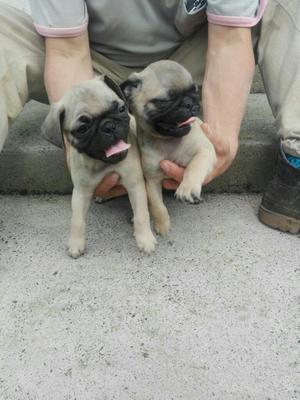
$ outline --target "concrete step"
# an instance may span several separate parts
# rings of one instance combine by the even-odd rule
[[[30,102],[12,127],[10,134],[0,158],[0,193],[53,193],[66,194],[71,192],[72,186],[69,174],[66,168],[63,151],[49,144],[40,137],[40,126],[47,113],[48,106],[34,102]],[[213,192],[229,192],[262,191],[270,178],[274,164],[276,153],[276,139],[274,121],[265,94],[250,94],[247,110],[242,127],[239,151],[236,159],[229,171],[206,187],[206,191]]]
[[[253,80],[251,89],[251,93],[265,93],[264,85],[263,82],[262,77],[260,73],[259,68],[260,67],[256,66],[255,72]]]

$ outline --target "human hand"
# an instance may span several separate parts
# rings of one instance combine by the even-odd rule
[[[210,130],[208,124],[204,123],[201,126],[203,131],[214,146],[216,151],[217,161],[213,170],[207,177],[204,182],[204,185],[207,184],[218,176],[222,175],[230,166],[234,159],[236,155],[238,147],[238,138],[232,138],[228,139],[219,137]],[[163,188],[170,190],[176,190],[183,178],[185,168],[182,167],[168,160],[162,160],[160,164],[161,168],[166,175],[170,178],[163,181]]]
[[[125,188],[121,185],[119,183],[120,178],[119,174],[115,173],[113,173],[104,177],[100,183],[97,187],[95,191],[95,197],[107,200],[112,198],[121,196],[126,194],[127,192]]]

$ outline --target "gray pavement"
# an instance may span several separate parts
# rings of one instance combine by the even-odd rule
[[[166,198],[173,225],[170,237],[160,240],[155,254],[145,257],[137,251],[129,222],[131,212],[126,198],[100,205],[93,204],[89,214],[86,255],[78,260],[69,259],[65,250],[70,214],[70,197],[48,196],[0,196],[0,400],[180,400],[247,400],[300,400],[299,373],[299,263],[300,255],[299,238],[268,229],[257,221],[256,212],[260,197],[256,195],[208,195],[204,203],[197,206],[180,204],[172,198]]]

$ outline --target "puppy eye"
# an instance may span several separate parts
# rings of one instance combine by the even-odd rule
[[[171,102],[171,99],[169,98],[158,98],[154,99],[150,102],[152,103],[156,106],[162,106],[167,104]]]
[[[125,108],[126,109],[124,105],[123,105],[119,107],[119,113],[121,113],[125,112]]]
[[[198,94],[198,87],[194,84],[191,89],[191,95],[193,96],[197,96]]]
[[[75,131],[76,131],[76,133],[80,135],[86,133],[90,128],[92,120],[89,116],[83,115],[78,119],[78,126]]]
[[[87,116],[81,116],[78,121],[84,124],[87,124],[91,122],[91,118]]]
[[[86,124],[84,124],[80,126],[76,129],[76,133],[78,134],[82,134],[86,133],[89,129],[89,126]]]

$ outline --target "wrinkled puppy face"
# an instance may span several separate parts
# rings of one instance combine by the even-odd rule
[[[64,117],[62,123],[64,133],[70,143],[77,149],[79,153],[83,153],[93,158],[109,163],[116,163],[122,160],[126,157],[129,146],[127,142],[129,130],[129,123],[130,119],[127,108],[123,100],[118,97],[102,80],[85,81],[72,89],[63,97],[62,102],[64,106]]]
[[[120,85],[126,97],[133,112],[137,118],[142,128],[148,132],[154,132],[163,137],[176,138],[184,136],[190,132],[191,125],[199,114],[200,109],[199,104],[199,98],[197,88],[193,82],[191,76],[187,70],[179,64],[173,61],[165,60],[156,62],[150,65],[141,72],[131,74],[127,80]]]

